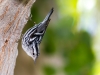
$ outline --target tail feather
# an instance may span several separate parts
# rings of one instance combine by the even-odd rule
[[[50,20],[50,16],[51,16],[54,10],[54,8],[52,8],[43,21],[44,22]]]

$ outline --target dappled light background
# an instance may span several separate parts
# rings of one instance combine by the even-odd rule
[[[32,21],[29,20],[24,29],[22,34],[24,34],[27,29],[33,26],[33,22],[37,23],[41,22],[53,6],[54,8],[54,12],[52,16],[51,15],[51,20],[48,27],[41,44],[40,47],[40,54],[37,60],[34,62],[31,57],[28,56],[23,50],[21,46],[21,42],[19,42],[19,47],[18,45],[19,52],[18,57],[16,61],[15,74],[13,75],[100,75],[100,20],[100,0],[36,0],[36,1],[33,6],[31,11],[32,13]]]

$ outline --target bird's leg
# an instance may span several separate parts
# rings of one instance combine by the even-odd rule
[[[29,19],[33,24],[33,25],[37,23],[35,22],[33,22],[32,19],[32,14],[31,13]]]

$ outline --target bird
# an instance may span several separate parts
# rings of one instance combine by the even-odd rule
[[[31,57],[33,57],[31,58],[35,61],[38,57],[40,53],[39,48],[39,46],[41,42],[46,31],[48,25],[51,19],[50,18],[54,10],[54,8],[52,8],[48,14],[46,16],[43,21],[37,24],[36,24],[32,27],[27,30],[24,34],[22,38],[22,47],[23,49],[26,53],[28,55]]]

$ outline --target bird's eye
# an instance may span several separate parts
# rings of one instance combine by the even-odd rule
[[[32,54],[35,55],[35,53]]]

